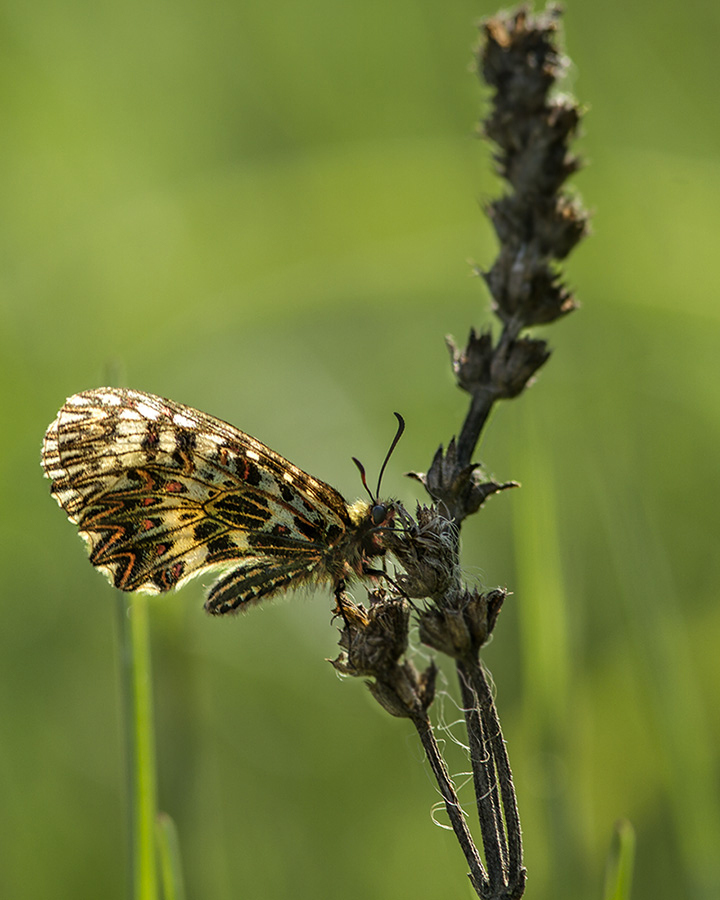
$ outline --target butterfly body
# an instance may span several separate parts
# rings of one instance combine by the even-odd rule
[[[329,582],[337,593],[350,578],[371,572],[370,559],[384,554],[382,527],[392,527],[393,505],[360,501],[350,506],[335,489],[301,470],[257,440],[226,423],[184,405],[143,392],[102,387],[70,396],[46,432],[41,464],[52,483],[51,492],[85,540],[91,562],[121,590],[167,591],[202,571],[222,568],[228,570],[211,589],[205,607],[216,615],[242,608],[280,591],[310,581]]]

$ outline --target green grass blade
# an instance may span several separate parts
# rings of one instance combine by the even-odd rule
[[[160,812],[156,822],[156,832],[160,870],[163,892],[163,900],[185,900],[185,893],[182,872],[180,849],[177,829],[173,820],[168,814]]]
[[[158,900],[155,833],[156,807],[156,774],[152,702],[148,602],[146,596],[132,595],[128,601],[124,595],[118,599],[120,624],[121,676],[124,707],[123,726],[126,746],[129,835],[129,855],[131,859],[131,897],[135,900]]]
[[[620,820],[615,827],[615,839],[608,858],[606,873],[605,888],[603,900],[630,900],[636,841],[634,828],[628,820]]]

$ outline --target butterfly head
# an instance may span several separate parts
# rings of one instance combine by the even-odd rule
[[[395,514],[394,501],[375,501],[369,503],[365,500],[359,499],[349,506],[348,510],[351,521],[358,528],[366,528],[370,530],[379,529],[385,527],[392,527],[392,520]]]
[[[394,527],[395,506],[392,501],[380,501],[379,496],[382,479],[385,469],[392,454],[405,429],[405,423],[403,418],[399,413],[395,413],[398,423],[398,428],[380,470],[376,491],[373,493],[368,486],[364,465],[356,457],[352,458],[360,473],[362,482],[370,498],[370,503],[364,500],[358,500],[349,508],[350,518],[359,530],[364,531],[366,536],[364,540],[365,550],[368,555],[382,555],[385,551],[382,539],[383,530]]]

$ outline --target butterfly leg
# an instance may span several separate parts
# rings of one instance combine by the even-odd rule
[[[342,578],[335,584],[334,595],[336,606],[334,611],[335,615],[339,614],[343,619],[348,630],[350,629],[350,624],[346,610],[346,585],[347,587],[346,579]]]
[[[398,592],[402,596],[409,599],[400,585],[392,578],[389,575],[385,570],[371,568],[367,568],[363,569],[363,577],[382,578]]]

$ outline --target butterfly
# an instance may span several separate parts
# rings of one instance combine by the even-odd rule
[[[182,404],[141,391],[104,387],[69,396],[45,434],[41,463],[51,483],[51,493],[84,538],[91,562],[120,590],[162,593],[207,570],[225,569],[210,590],[204,608],[217,615],[243,609],[281,591],[308,582],[330,582],[338,602],[349,578],[379,575],[371,561],[387,553],[383,535],[393,528],[397,503],[380,501],[368,490],[363,466],[355,459],[370,499],[348,504],[336,489],[309,475],[254,438],[220,420]],[[405,425],[397,412],[398,430],[381,469],[380,478]]]

